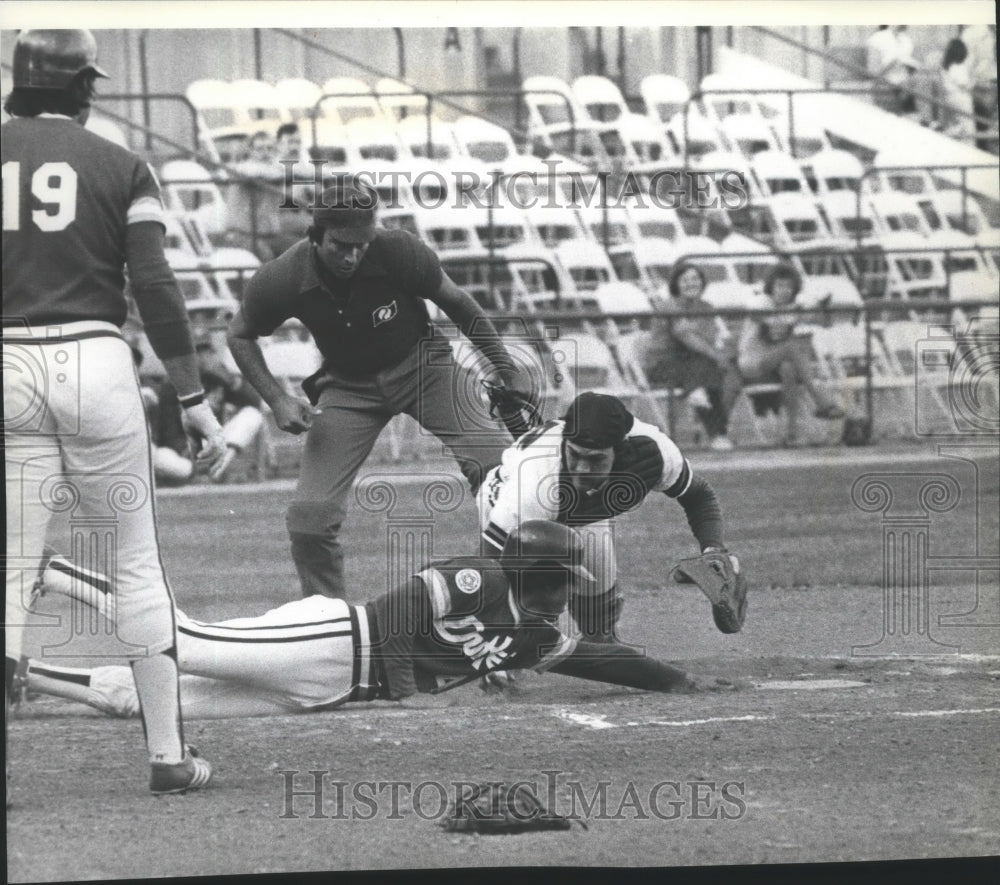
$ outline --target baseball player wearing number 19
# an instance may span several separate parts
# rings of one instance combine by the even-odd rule
[[[120,333],[126,317],[125,268],[148,336],[176,388],[201,459],[211,465],[226,453],[220,426],[203,398],[184,301],[164,256],[164,216],[158,185],[149,167],[134,154],[84,129],[98,78],[108,77],[97,64],[97,44],[86,30],[21,31],[13,50],[13,89],[4,106],[13,118],[2,126],[4,439],[7,513],[5,692],[9,708],[25,620],[24,600],[39,567],[50,517],[60,504],[69,501],[81,523],[112,525],[114,535],[80,539],[83,548],[113,545],[114,583],[120,637],[128,652],[142,711],[151,768],[150,789],[155,795],[202,787],[211,777],[211,767],[185,746],[180,712],[173,601],[158,551],[149,442],[142,399],[130,348]]]

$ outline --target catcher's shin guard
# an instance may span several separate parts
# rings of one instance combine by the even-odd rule
[[[619,641],[615,635],[615,628],[624,604],[624,597],[618,593],[615,586],[604,593],[596,596],[590,596],[579,594],[571,594],[569,600],[569,610],[585,640],[600,643],[611,643]]]

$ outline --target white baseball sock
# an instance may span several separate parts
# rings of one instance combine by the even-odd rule
[[[151,763],[177,763],[183,760],[184,750],[179,693],[179,675],[176,660],[171,654],[164,652],[135,660],[131,662],[140,703],[141,713]]]

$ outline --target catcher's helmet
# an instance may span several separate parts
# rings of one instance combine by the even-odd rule
[[[13,51],[13,83],[15,88],[42,89],[62,89],[68,86],[79,73],[89,70],[104,78],[109,76],[97,64],[97,45],[93,34],[87,30],[54,29],[50,30],[26,30],[19,34]]]
[[[568,526],[548,520],[529,520],[514,529],[508,536],[500,556],[500,562],[503,570],[516,572],[554,561],[564,566],[566,570],[577,577],[591,582],[595,581],[594,577],[580,562],[583,555],[583,541],[578,532]]]

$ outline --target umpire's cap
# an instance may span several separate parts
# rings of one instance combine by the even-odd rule
[[[14,87],[32,89],[65,89],[80,72],[91,71],[99,77],[108,78],[108,74],[97,65],[97,42],[89,30],[53,29],[49,30],[24,30],[18,36],[14,47],[12,63]]]
[[[527,520],[511,531],[506,540],[500,558],[501,567],[507,572],[517,572],[547,563],[555,562],[580,579],[595,582],[594,576],[581,564],[584,550],[583,540],[577,531],[570,527],[550,520]]]
[[[361,244],[371,242],[376,236],[375,216],[378,203],[378,196],[374,189],[349,176],[335,181],[326,188],[312,214],[314,228],[330,231],[336,240],[347,243]]]
[[[565,423],[563,437],[578,446],[590,449],[602,449],[611,448],[621,443],[634,425],[634,417],[620,400],[613,396],[588,392],[584,392],[576,397],[569,407],[563,419]]]

